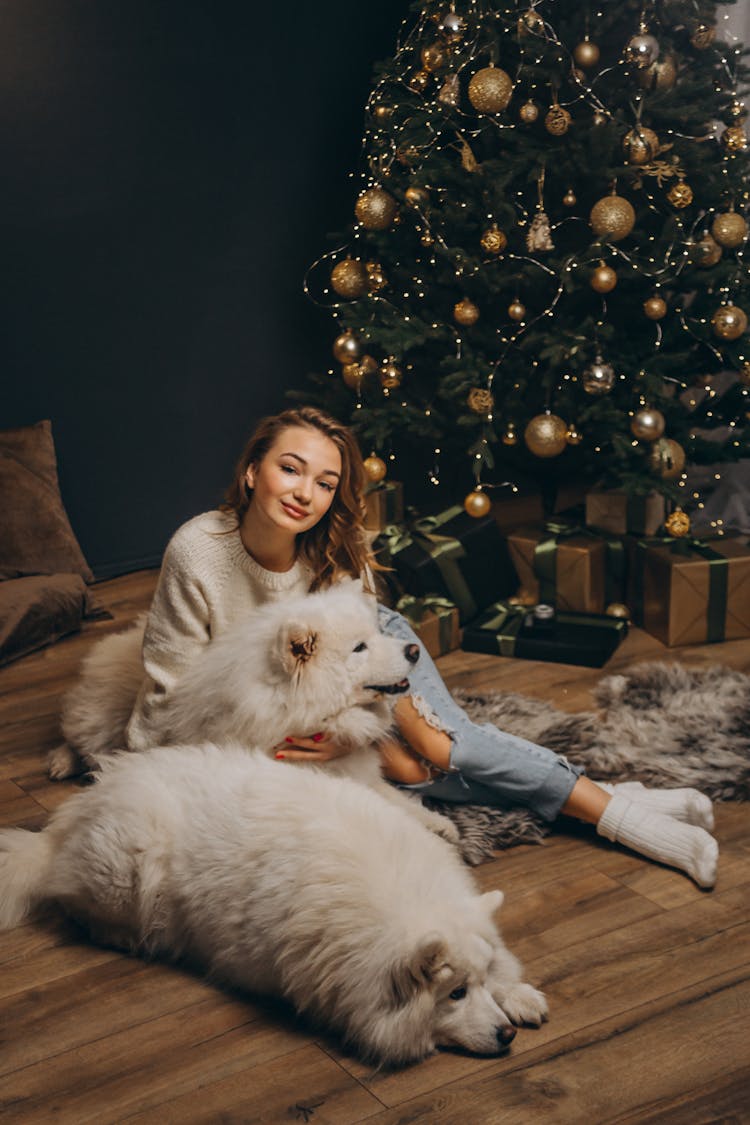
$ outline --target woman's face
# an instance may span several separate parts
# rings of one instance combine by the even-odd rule
[[[295,535],[308,530],[320,521],[331,506],[342,471],[341,455],[334,442],[318,430],[302,426],[291,426],[282,431],[261,462],[248,467],[245,478],[253,493],[251,508],[256,516],[261,516],[280,529],[292,531]]]

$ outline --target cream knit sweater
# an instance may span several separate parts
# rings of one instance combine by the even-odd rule
[[[306,565],[297,561],[288,572],[278,573],[263,569],[244,549],[234,516],[212,510],[196,517],[179,528],[166,548],[157,587],[147,620],[143,648],[143,661],[146,675],[126,732],[128,749],[139,751],[158,745],[160,740],[160,715],[163,702],[185,667],[193,661],[204,645],[224,631],[228,626],[266,602],[308,592],[313,575]]]

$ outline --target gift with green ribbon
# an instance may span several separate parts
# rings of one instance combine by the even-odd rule
[[[460,643],[459,615],[457,608],[450,600],[436,596],[418,597],[406,594],[396,603],[396,610],[409,620],[412,627],[429,654],[434,658],[458,648]]]
[[[387,525],[397,524],[403,521],[404,515],[404,501],[403,486],[400,482],[382,481],[365,488],[365,495],[366,512],[364,519],[364,528],[373,531],[378,531]]]
[[[531,609],[501,601],[487,609],[464,630],[461,647],[465,650],[502,656],[602,668],[628,632],[628,625],[625,620],[601,614],[558,612],[551,622],[537,622]]]
[[[537,526],[529,526],[516,529],[509,534],[509,550],[522,588],[533,598],[569,612],[602,612],[610,602],[621,601],[624,596],[626,558],[622,543],[602,533],[587,529],[576,519],[562,515]]]
[[[736,539],[719,537],[707,539],[678,539],[665,536],[637,540],[634,553],[631,604],[634,621],[667,646],[711,643],[750,636],[750,549]]]
[[[632,494],[617,490],[593,490],[587,493],[585,501],[585,522],[587,526],[614,535],[632,534],[642,536],[653,536],[664,523],[666,512],[664,496],[653,491],[647,494]]]

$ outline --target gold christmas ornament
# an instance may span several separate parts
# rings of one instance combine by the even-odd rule
[[[411,186],[406,189],[404,196],[405,200],[411,207],[418,208],[424,208],[429,204],[430,200],[429,192],[425,188],[417,186]]]
[[[719,307],[712,316],[711,323],[713,332],[718,338],[730,341],[734,341],[746,332],[748,324],[747,316],[741,308],[732,304],[727,304]]]
[[[472,105],[478,112],[492,114],[498,113],[506,108],[510,100],[513,88],[513,83],[509,75],[501,69],[491,66],[481,70],[474,74],[469,83],[468,90],[468,96]]]
[[[476,323],[480,316],[480,310],[469,298],[464,298],[454,305],[453,316],[457,323],[463,326],[470,326]]]
[[[387,286],[387,278],[380,264],[376,262],[366,262],[367,285],[370,292],[379,292]]]
[[[345,384],[351,389],[356,391],[360,390],[362,381],[364,377],[360,364],[356,363],[347,364],[342,367],[342,377]]]
[[[408,80],[408,85],[411,90],[416,93],[423,93],[428,87],[430,79],[430,73],[425,70],[420,70],[413,73]]]
[[[630,423],[631,432],[639,440],[653,442],[662,437],[665,427],[665,417],[659,410],[648,408],[640,408],[634,415]]]
[[[388,120],[392,115],[393,111],[392,107],[381,103],[376,105],[373,110],[373,114],[376,120],[382,123]]]
[[[691,527],[690,517],[682,509],[678,508],[666,518],[664,526],[668,534],[676,538],[680,538],[689,534]]]
[[[582,383],[584,391],[588,394],[598,396],[609,393],[613,388],[615,381],[615,372],[613,367],[604,361],[601,354],[597,354],[595,360],[582,371]]]
[[[672,439],[662,437],[654,443],[647,459],[650,470],[663,479],[670,480],[675,479],[680,476],[685,464],[685,452],[680,444]]]
[[[540,111],[538,105],[532,99],[528,99],[519,109],[519,118],[522,123],[529,124],[536,122],[539,116]]]
[[[677,76],[677,67],[673,56],[666,54],[647,67],[638,71],[637,78],[638,83],[642,88],[663,91],[669,90],[674,86]]]
[[[363,377],[370,377],[377,373],[379,369],[378,361],[372,356],[368,354],[363,354],[359,361],[359,366]]]
[[[657,59],[660,51],[659,44],[655,37],[648,33],[646,27],[642,24],[639,32],[628,41],[624,53],[625,61],[641,69],[649,68]]]
[[[642,165],[651,161],[657,154],[660,144],[657,134],[652,130],[639,125],[627,133],[623,140],[623,146],[628,163]]]
[[[492,393],[489,389],[475,387],[470,390],[468,396],[467,400],[469,408],[474,412],[480,414],[486,414],[491,412],[494,407],[494,397]]]
[[[517,22],[517,28],[519,35],[523,36],[532,34],[536,35],[540,35],[544,34],[544,20],[532,7],[520,17]]]
[[[681,177],[671,188],[667,193],[667,200],[677,209],[683,209],[689,205],[693,200],[694,196],[692,188]]]
[[[734,101],[729,108],[729,114],[732,119],[737,122],[744,121],[748,115],[748,111],[745,105],[738,101]]]
[[[594,291],[601,294],[605,294],[612,291],[615,287],[617,283],[617,275],[614,269],[607,265],[602,261],[594,271],[590,279],[590,284]]]
[[[732,249],[741,245],[748,236],[748,228],[745,218],[741,215],[733,211],[717,214],[712,222],[711,234],[716,242],[722,247]]]
[[[549,458],[557,456],[564,451],[567,445],[566,437],[568,428],[565,422],[559,417],[550,413],[534,416],[525,427],[524,438],[527,448],[536,456],[542,458]]]
[[[420,151],[418,147],[414,145],[403,145],[396,148],[396,159],[405,166],[409,166],[419,161],[420,157]]]
[[[702,268],[708,268],[713,266],[718,263],[722,256],[722,248],[709,233],[705,233],[700,240],[694,245],[691,256],[696,265]]]
[[[518,322],[524,321],[527,312],[526,308],[518,298],[516,298],[509,306],[507,310],[509,316],[513,321]]]
[[[609,241],[617,242],[628,236],[634,227],[636,215],[634,209],[628,200],[615,194],[611,194],[599,200],[594,206],[590,214],[590,224],[595,234],[600,237],[606,237]]]
[[[571,207],[575,206],[577,202],[577,198],[572,188],[568,188],[563,198],[563,204],[567,207]]]
[[[605,610],[606,615],[616,618],[630,621],[631,616],[629,608],[623,603],[619,603],[613,602],[608,605]]]
[[[583,435],[573,423],[568,428],[565,435],[567,444],[576,447],[583,441]]]
[[[444,105],[454,107],[458,105],[460,101],[460,84],[458,75],[454,74],[449,74],[445,79],[441,88],[437,96],[439,101]]]
[[[544,210],[540,208],[535,213],[526,236],[526,245],[528,250],[533,253],[538,252],[545,252],[554,249],[554,244],[552,240],[549,219]]]
[[[357,299],[367,292],[368,284],[368,273],[364,263],[355,259],[345,259],[336,264],[331,273],[331,284],[336,293],[347,299]]]
[[[691,35],[690,40],[691,44],[698,50],[704,50],[711,46],[715,39],[716,33],[715,27],[702,23],[698,23],[695,27]]]
[[[387,473],[387,467],[384,461],[373,452],[371,455],[364,459],[363,465],[367,479],[374,483],[377,483],[384,479]]]
[[[600,48],[587,37],[574,48],[573,55],[575,61],[578,65],[587,69],[597,65],[600,58]]]
[[[667,312],[667,304],[659,295],[652,295],[643,303],[643,311],[647,318],[653,320],[657,321],[663,318]]]
[[[483,233],[480,240],[480,244],[485,253],[500,254],[506,249],[508,240],[506,234],[496,226],[498,225],[494,225]]]
[[[748,139],[742,125],[733,125],[726,128],[721,135],[721,140],[724,147],[729,153],[742,152],[747,151],[748,145]]]
[[[518,435],[514,423],[508,422],[501,436],[502,445],[511,446],[515,446],[518,442]]]
[[[379,375],[382,387],[389,390],[397,387],[401,384],[402,378],[402,370],[395,361],[394,357],[390,357],[383,362],[380,368]]]
[[[572,118],[569,111],[555,102],[549,109],[544,120],[544,124],[547,131],[554,136],[562,136],[567,132],[572,122]]]
[[[390,227],[397,213],[398,207],[396,201],[388,192],[378,187],[373,187],[361,193],[355,205],[355,216],[365,229],[382,231]]]
[[[352,331],[347,329],[335,339],[332,350],[335,358],[338,362],[344,365],[359,361],[362,354],[363,348],[362,342],[359,336]]]
[[[466,21],[451,8],[440,16],[438,20],[438,28],[447,43],[457,43],[464,37],[466,30]]]
[[[464,508],[468,515],[474,518],[481,518],[487,515],[491,506],[490,500],[486,493],[478,489],[468,494],[464,500]]]
[[[425,71],[432,72],[440,69],[445,65],[448,55],[445,49],[441,44],[435,42],[422,48],[421,53],[421,58],[422,66]]]
[[[595,126],[602,126],[606,124],[608,120],[608,116],[605,112],[600,110],[596,110],[593,115],[592,121]]]

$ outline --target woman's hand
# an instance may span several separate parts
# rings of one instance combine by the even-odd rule
[[[351,746],[338,744],[331,738],[321,731],[308,738],[294,736],[290,736],[275,748],[275,759],[280,760],[326,763],[351,753]]]

